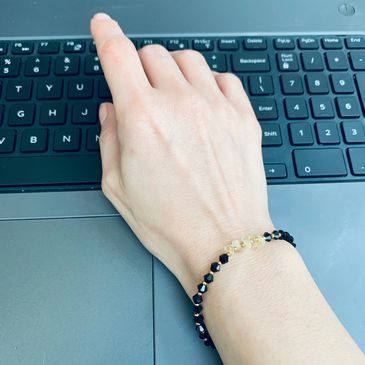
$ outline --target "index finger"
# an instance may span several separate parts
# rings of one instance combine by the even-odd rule
[[[91,32],[94,39],[103,70],[114,100],[117,98],[125,103],[132,98],[140,93],[147,88],[152,88],[142,66],[138,53],[133,44],[124,34],[117,22],[111,19],[107,14],[99,13],[94,16],[91,21]]]

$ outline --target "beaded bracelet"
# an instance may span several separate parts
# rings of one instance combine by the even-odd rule
[[[215,349],[215,346],[209,334],[204,321],[204,317],[201,313],[203,309],[202,303],[203,301],[203,295],[208,289],[208,285],[213,282],[214,278],[213,275],[220,270],[221,266],[227,263],[231,255],[243,248],[258,248],[267,244],[272,240],[283,240],[289,243],[294,247],[296,247],[293,237],[288,232],[281,230],[275,230],[271,233],[265,232],[262,236],[256,235],[252,235],[234,240],[229,244],[224,247],[224,253],[219,256],[219,260],[211,264],[210,268],[210,272],[203,276],[203,282],[197,285],[198,292],[192,297],[193,303],[194,320],[197,332],[199,333],[199,338],[203,340],[206,346],[210,346]]]

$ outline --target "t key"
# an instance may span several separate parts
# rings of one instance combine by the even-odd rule
[[[21,100],[29,100],[31,95],[32,84],[32,80],[17,80],[13,81],[9,81],[7,86],[6,99],[10,101]]]

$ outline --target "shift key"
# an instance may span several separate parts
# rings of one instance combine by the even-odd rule
[[[339,149],[306,149],[304,150],[294,150],[294,160],[296,171],[298,177],[326,177],[345,176],[347,175],[347,171],[342,151]]]

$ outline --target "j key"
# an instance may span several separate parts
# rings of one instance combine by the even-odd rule
[[[27,59],[25,67],[25,75],[28,76],[46,76],[49,74],[50,62],[50,57],[45,56],[41,56],[39,57],[31,57]]]
[[[316,127],[318,142],[321,144],[339,144],[340,142],[340,137],[338,131],[337,126],[335,122],[318,122],[316,123]]]
[[[291,140],[292,145],[311,145],[314,143],[313,138],[311,127],[309,123],[290,123],[289,126],[289,132]]]
[[[267,54],[262,52],[248,51],[246,52],[239,52],[232,55],[232,64],[234,72],[263,72],[270,71],[270,64],[269,59]]]
[[[287,177],[287,173],[285,164],[265,164],[264,166],[266,178],[270,179],[274,179],[283,178]]]
[[[91,127],[93,128],[88,128],[87,133],[87,139],[86,146],[87,150],[92,151],[96,151],[100,149],[99,141],[100,139],[100,128],[98,127]]]
[[[278,146],[282,145],[282,139],[281,134],[280,125],[275,123],[263,123],[261,124],[262,132],[262,146],[266,147],[271,146]]]
[[[334,73],[330,76],[331,80],[332,88],[334,93],[338,94],[342,94],[353,93],[354,91],[354,86],[353,79],[351,75],[347,73]]]
[[[317,39],[310,37],[303,37],[298,39],[298,44],[301,50],[302,49],[317,49],[319,48],[319,44],[317,40]]]
[[[294,160],[296,171],[298,177],[326,177],[345,176],[347,175],[347,171],[343,155],[341,149],[306,149],[304,150],[294,150]]]
[[[83,41],[67,41],[64,46],[64,52],[67,53],[81,53],[85,51],[85,42]]]
[[[237,39],[233,38],[229,38],[231,39],[220,39],[218,42],[218,46],[220,50],[230,50],[234,51],[239,49],[239,45]]]
[[[80,141],[81,133],[79,128],[60,128],[55,131],[54,136],[54,142],[53,147],[54,151],[58,151],[62,152],[69,151],[78,151],[80,148]]]
[[[338,113],[341,118],[356,118],[360,117],[360,107],[356,97],[339,97],[337,99],[336,97],[336,102]]]
[[[20,58],[16,57],[1,57],[0,60],[0,77],[11,77],[18,76],[19,72],[20,64]]]
[[[310,100],[312,112],[314,118],[322,119],[323,118],[334,118],[335,114],[334,115],[334,110],[331,98],[327,97],[314,97]]]
[[[6,99],[10,101],[23,100],[29,100],[31,96],[32,84],[32,80],[12,80],[7,83]]]
[[[365,74],[364,74],[359,73],[355,75],[355,79],[357,87],[359,93],[359,97],[364,113],[365,111]]]
[[[62,95],[63,87],[63,80],[59,78],[54,78],[52,79],[48,79],[40,80],[38,81],[37,90],[37,98],[41,100],[47,100],[60,99]]]
[[[55,54],[59,52],[59,42],[55,41],[41,41],[38,46],[38,53],[41,54]]]
[[[257,118],[259,120],[274,120],[278,118],[276,101],[274,99],[264,98],[260,98],[256,99],[252,99],[251,102]]]
[[[362,123],[360,122],[343,122],[342,125],[343,132],[344,134],[345,142],[349,144],[364,143],[365,143],[365,136],[364,127]]]
[[[306,75],[306,81],[308,92],[311,94],[328,94],[329,92],[329,88],[327,78],[323,73],[314,73]]]
[[[98,96],[103,99],[111,99],[112,97],[109,88],[105,79],[106,78],[102,78],[101,80],[100,78],[98,92]]]
[[[337,37],[327,37],[322,39],[322,45],[324,49],[342,49],[343,45],[341,38]]]
[[[23,131],[21,139],[21,152],[43,152],[47,150],[48,134],[48,130],[46,129],[33,129],[29,130]]]
[[[288,119],[306,119],[309,117],[308,112],[307,104],[304,98],[301,98],[294,97],[290,98],[286,98],[284,101],[284,105],[286,114]]]
[[[0,105],[0,127],[1,125],[3,120],[4,110],[4,106],[2,105]]]
[[[0,129],[0,154],[3,153],[9,153],[13,152],[15,143],[16,134],[17,133],[13,130]],[[1,175],[4,173],[3,170]]]
[[[55,65],[55,74],[58,75],[74,75],[78,74],[79,70],[79,64],[80,60],[79,56],[73,55],[69,55],[71,56],[58,57],[56,58]]]
[[[205,53],[203,54],[209,66],[213,71],[220,72],[226,72],[227,70],[226,57],[224,54],[216,53]]]
[[[328,70],[337,71],[344,70],[342,71],[348,70],[348,61],[347,57],[343,52],[339,51],[331,51],[326,53],[326,58]]]
[[[33,124],[34,120],[35,105],[31,104],[15,104],[10,106],[9,110],[8,121],[8,125],[13,126],[22,126],[20,125],[28,126]]]
[[[324,66],[321,54],[318,52],[305,52],[301,54],[302,62],[304,70],[311,71],[320,71],[324,70]]]
[[[83,103],[74,104],[73,106],[72,113],[72,123],[75,124],[95,124],[98,122],[97,113],[97,103],[91,102],[85,102]]]
[[[349,148],[348,151],[351,168],[354,175],[365,175],[365,148]]]
[[[293,74],[285,74],[280,76],[282,90],[283,94],[293,95],[297,94],[303,94],[304,92],[302,80],[300,76],[301,75]]]
[[[170,51],[183,50],[188,48],[188,42],[187,40],[177,39],[171,39],[167,41],[167,49]]]
[[[365,52],[357,51],[358,52],[354,51],[352,52],[350,52],[350,57],[351,63],[353,70],[365,71]]]
[[[212,51],[214,48],[214,41],[210,39],[206,39],[202,38],[203,39],[195,39],[193,42],[193,47],[195,50],[202,51]]]
[[[346,44],[347,48],[352,49],[364,49],[365,47],[365,38],[362,36],[358,36],[354,37],[347,37],[346,40]]]
[[[85,62],[84,66],[85,74],[88,75],[102,74],[102,70],[99,57],[96,55],[89,55],[85,57]]]
[[[12,54],[15,55],[19,55],[30,54],[33,52],[34,44],[31,42],[17,42],[13,44],[12,49]]]
[[[288,71],[286,72],[293,71],[298,71],[299,69],[298,59],[296,54],[291,52],[282,52],[277,54],[277,61],[278,67],[280,71]]]
[[[278,50],[291,50],[295,48],[295,44],[293,39],[291,38],[283,37],[279,37],[274,40],[274,47]]]
[[[6,54],[8,46],[8,44],[4,42],[0,42],[0,55]]]
[[[268,75],[262,75],[258,76],[249,76],[248,78],[249,82],[250,94],[255,96],[258,95],[269,95],[274,93],[274,91],[272,77]]]
[[[264,38],[254,37],[248,37],[250,38],[245,38],[243,43],[246,50],[266,50],[267,48],[266,40]]]
[[[39,123],[42,125],[61,125],[66,123],[66,104],[64,103],[46,103],[41,105],[40,114],[40,118]]]
[[[90,78],[76,78],[78,79],[73,79],[69,81],[68,86],[68,97],[71,99],[82,99],[91,98],[93,94],[93,80]]]

